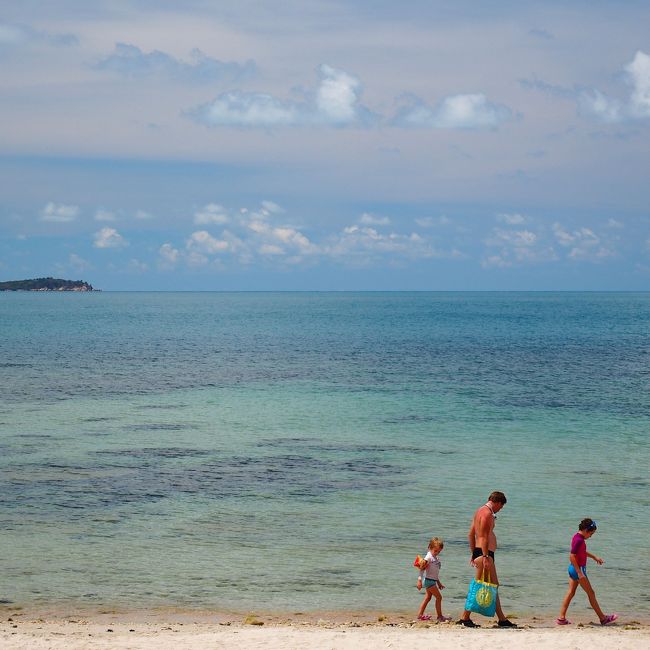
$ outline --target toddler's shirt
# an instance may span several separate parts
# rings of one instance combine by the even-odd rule
[[[424,559],[429,562],[426,569],[420,571],[420,578],[425,577],[429,579],[435,580],[439,580],[439,574],[441,566],[441,563],[437,556],[433,555],[429,549]]]

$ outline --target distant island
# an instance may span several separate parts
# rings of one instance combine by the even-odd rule
[[[75,281],[48,277],[46,278],[40,278],[24,280],[17,280],[4,282],[0,282],[0,291],[73,291],[77,292],[96,291],[100,291],[94,288],[89,283],[82,281]]]

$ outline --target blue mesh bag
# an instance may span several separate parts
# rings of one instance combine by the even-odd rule
[[[485,581],[485,573],[484,571],[481,580],[473,579],[470,585],[464,609],[473,612],[489,617],[494,616],[496,609],[497,593],[498,585]]]

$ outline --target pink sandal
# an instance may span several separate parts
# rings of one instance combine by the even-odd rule
[[[572,622],[565,618],[559,618],[559,616],[556,620],[556,624],[559,625],[567,625],[572,624],[570,623]]]
[[[604,626],[609,624],[612,623],[618,619],[618,615],[616,614],[610,614],[612,615],[607,615],[605,618],[600,621],[600,624]]]
[[[432,620],[432,616],[430,615],[426,615],[426,614],[424,615],[418,616],[418,620],[423,621],[428,621]]]

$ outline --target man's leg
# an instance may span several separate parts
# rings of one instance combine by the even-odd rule
[[[482,579],[483,571],[483,564],[484,558],[480,557],[475,560],[474,562],[476,569],[475,579],[478,580]],[[460,620],[463,621],[469,621],[471,613],[469,610],[464,610]]]
[[[490,569],[486,568],[486,575],[487,581],[498,586],[499,584],[497,572],[494,560],[493,558],[489,563],[489,568]],[[496,611],[497,617],[499,621],[505,620],[506,617],[501,607],[500,598],[498,591],[497,590]],[[487,577],[489,573],[489,578]]]

